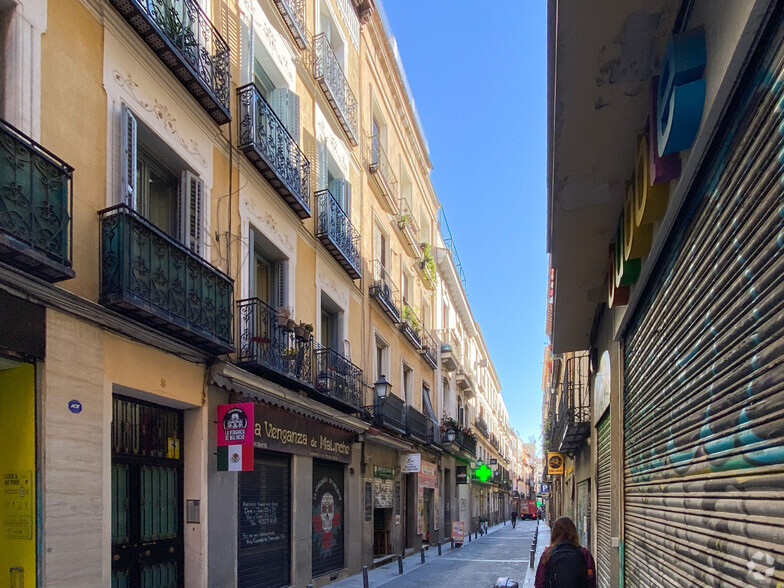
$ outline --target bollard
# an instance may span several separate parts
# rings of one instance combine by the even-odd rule
[[[451,537],[451,545],[450,549],[454,549],[455,542],[453,537],[452,539]]]
[[[506,525],[506,519],[504,519],[504,523],[503,523],[505,527]]]
[[[438,556],[441,556],[442,554],[442,545],[440,541],[438,543]]]
[[[362,568],[363,584],[363,588],[367,588],[369,587],[368,574],[368,570],[367,566],[363,566]]]
[[[472,541],[471,534],[469,531],[468,538],[468,542],[470,543]]]
[[[398,561],[399,575],[402,575],[403,573],[403,556],[401,555],[397,555]]]
[[[426,547],[422,546],[420,551],[421,553],[421,563],[424,564],[425,562],[425,548]]]

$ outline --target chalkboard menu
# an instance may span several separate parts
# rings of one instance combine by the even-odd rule
[[[258,452],[254,462],[254,471],[239,473],[238,517],[238,587],[265,586],[277,587],[290,585],[290,562],[291,558],[290,535],[290,465],[287,457],[271,457],[268,453],[262,458]]]
[[[364,518],[365,522],[371,522],[373,517],[373,486],[372,482],[366,481],[364,484],[365,489],[364,502]]]

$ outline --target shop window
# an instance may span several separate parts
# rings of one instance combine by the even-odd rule
[[[160,229],[199,255],[203,254],[205,183],[185,164],[183,160],[143,123],[139,122],[127,106],[122,105],[123,131],[122,187],[124,202]]]

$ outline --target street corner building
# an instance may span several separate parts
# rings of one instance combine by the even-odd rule
[[[716,3],[698,0],[652,2],[549,3],[548,80],[548,251],[551,257],[543,412],[548,459],[545,470],[548,517],[573,516],[582,540],[596,556],[598,586],[779,586],[784,580],[782,497],[784,489],[784,367],[782,363],[783,289],[782,93],[784,74],[784,13],[781,1]]]
[[[466,281],[453,236],[430,180],[430,156],[395,41],[379,0],[0,0],[2,83],[0,87],[0,425],[4,444],[0,466],[0,586],[154,586],[320,586],[451,538],[453,523],[467,531],[501,520],[533,494],[533,447],[525,447],[510,426],[497,374],[467,300]]]

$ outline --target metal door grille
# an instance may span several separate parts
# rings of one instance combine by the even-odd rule
[[[345,466],[339,463],[314,459],[313,464],[313,534],[312,557],[312,574],[314,578],[344,568],[345,507],[343,488]]]
[[[781,154],[784,150],[784,48],[781,29],[765,36],[730,109],[731,121],[717,136],[717,145],[706,159],[708,166],[691,195],[666,257],[628,336],[625,357],[625,582],[627,586],[775,586],[784,580],[784,500],[784,301],[784,200]],[[780,4],[770,22],[781,28]]]
[[[609,413],[598,423],[597,466],[597,504],[596,513],[597,535],[597,556],[596,560],[597,572],[597,587],[602,588],[611,588],[611,524],[612,502],[611,467],[611,424]]]

